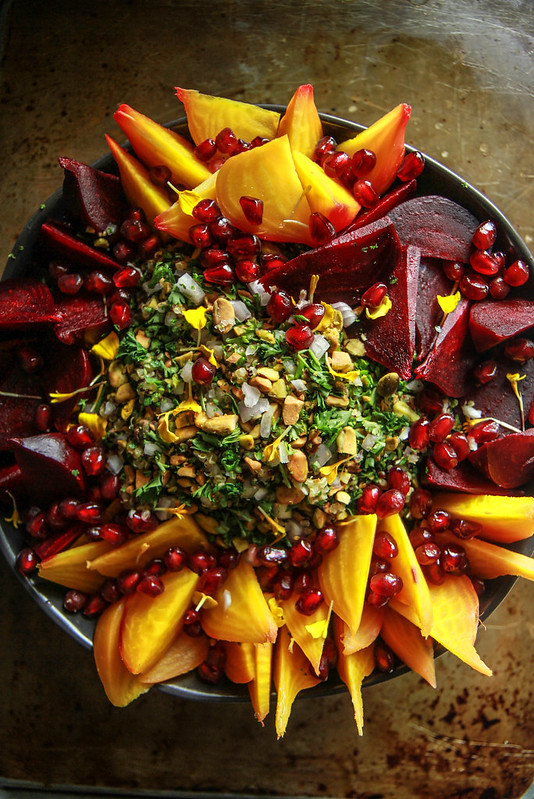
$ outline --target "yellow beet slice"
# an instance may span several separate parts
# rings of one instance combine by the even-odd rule
[[[217,201],[223,214],[244,232],[255,233],[261,238],[276,241],[289,241],[312,244],[309,228],[309,219],[311,211],[296,170],[287,136],[281,136],[261,146],[229,158],[217,172]],[[263,201],[263,218],[260,225],[251,224],[245,216],[239,201],[242,196],[249,196]]]
[[[440,493],[435,496],[433,504],[433,510],[441,509],[446,510],[454,517],[476,522],[482,525],[482,531],[480,537],[492,541],[504,543],[509,543],[527,538],[534,534],[534,498],[529,496],[521,497],[485,495],[470,495],[450,493]]]
[[[279,631],[277,641],[275,646],[273,676],[277,694],[276,719],[275,724],[278,739],[282,737],[285,733],[293,703],[298,693],[302,690],[316,686],[321,682],[313,673],[310,663],[298,645],[293,641],[285,624]]]
[[[347,687],[353,704],[354,716],[359,735],[363,735],[364,717],[362,691],[362,685],[364,678],[368,676],[374,671],[375,665],[373,644],[363,649],[348,655],[343,653],[343,644],[341,639],[343,627],[340,619],[334,618],[334,635],[338,651],[338,657],[337,670],[341,679]]]
[[[333,612],[346,622],[351,634],[356,632],[360,625],[367,587],[368,577],[377,522],[376,514],[354,516],[340,527],[339,545],[332,551],[324,556],[318,571],[319,582],[328,604],[333,603]]]
[[[159,683],[187,673],[201,664],[206,658],[209,648],[209,639],[204,636],[192,637],[181,631],[162,656],[150,669],[139,676],[141,682],[147,684]]]
[[[474,647],[478,627],[479,609],[478,597],[469,578],[465,576],[446,575],[444,582],[440,585],[428,584],[433,608],[433,617],[430,635],[447,649],[474,669],[487,676],[491,676],[492,671],[480,658]],[[390,607],[417,625],[418,621],[413,606],[405,605],[396,599],[390,600]]]
[[[175,203],[156,217],[154,223],[156,228],[167,233],[180,240],[190,243],[189,228],[199,222],[192,214],[193,208],[203,199],[215,199],[216,193],[216,174],[214,173],[192,190],[181,191]]]
[[[286,111],[280,121],[277,136],[287,134],[293,152],[298,151],[308,157],[312,157],[317,144],[323,135],[323,127],[314,100],[312,84],[306,84],[298,87],[287,106]]]
[[[248,684],[249,692],[254,710],[255,718],[262,724],[270,709],[273,651],[274,647],[273,643],[265,643],[254,645],[255,659],[255,674],[253,679]]]
[[[326,174],[321,166],[300,152],[293,150],[293,157],[298,176],[305,191],[311,211],[323,214],[333,224],[337,231],[341,230],[353,221],[359,210],[360,206],[349,191]]]
[[[123,189],[130,206],[143,209],[147,223],[153,226],[154,220],[157,215],[169,207],[170,203],[166,191],[152,183],[147,169],[137,160],[106,134],[106,140],[119,169]]]
[[[343,646],[343,653],[346,655],[359,651],[367,647],[375,641],[380,632],[381,627],[384,614],[384,608],[376,607],[364,602],[360,624],[356,632],[352,633],[345,624],[341,638]]]
[[[88,561],[88,568],[107,576],[116,577],[122,570],[140,568],[150,559],[162,556],[170,546],[181,546],[187,553],[192,553],[198,550],[209,550],[209,545],[207,537],[191,516],[185,516],[181,519],[175,518],[161,524],[154,531],[131,538],[126,543]]]
[[[190,604],[198,581],[198,575],[186,568],[179,572],[168,572],[161,577],[166,589],[155,598],[139,592],[129,595],[126,602],[120,630],[119,649],[122,658],[129,671],[134,674],[146,673],[161,658],[181,629],[184,615]]]
[[[109,701],[115,706],[124,707],[139,696],[149,690],[150,685],[144,684],[139,677],[130,673],[124,664],[119,653],[119,643],[120,627],[126,599],[124,598],[107,607],[98,619],[95,630],[93,644],[93,653],[97,671]]]
[[[375,122],[371,126],[354,137],[341,143],[337,149],[346,152],[351,156],[360,149],[367,148],[376,154],[376,163],[374,169],[364,178],[370,181],[375,190],[379,195],[386,191],[395,179],[397,171],[404,157],[405,149],[404,139],[406,127],[410,117],[411,109],[409,105],[403,103],[398,105]]]
[[[248,683],[255,678],[256,664],[255,644],[236,642],[225,642],[226,659],[224,668],[226,676],[233,682],[237,684],[241,684]]]
[[[121,104],[114,114],[114,119],[127,137],[137,156],[148,169],[164,165],[171,171],[171,183],[176,186],[183,185],[189,188],[196,186],[206,179],[210,174],[208,167],[196,157],[193,151],[193,145],[182,136],[158,123],[137,111],[127,104]]]
[[[178,87],[174,87],[178,98],[183,103],[187,117],[190,134],[197,145],[209,138],[215,139],[218,133],[223,129],[227,127],[231,128],[237,137],[249,142],[257,136],[272,139],[276,134],[281,114],[272,110],[261,108],[255,105],[226,98],[203,94],[196,90],[185,89]]]
[[[287,600],[279,601],[289,632],[310,662],[316,674],[318,673],[328,628],[329,606],[324,602],[310,615],[305,615],[299,612],[295,606],[299,595],[294,595]]]
[[[220,640],[250,643],[261,643],[276,641],[277,627],[253,568],[243,557],[237,566],[229,571],[227,579],[215,595],[217,605],[204,611],[201,618],[202,626],[207,635]]]
[[[394,538],[398,548],[398,554],[392,562],[392,571],[401,577],[403,584],[403,588],[396,598],[400,601],[413,607],[423,636],[427,637],[430,633],[432,622],[432,603],[430,597],[429,589],[426,579],[418,562],[404,525],[399,515],[395,514],[381,520],[378,526],[380,530],[385,530]]]
[[[421,676],[435,689],[436,681],[433,645],[432,639],[423,637],[418,627],[391,608],[386,606],[380,635],[384,641],[390,648],[404,663]]]
[[[445,533],[436,537],[438,545],[449,543],[459,544],[465,549],[469,563],[469,571],[483,580],[509,575],[521,577],[534,582],[534,558],[513,551],[501,546],[480,539],[474,538],[467,540],[460,540],[453,535]]]
[[[88,561],[105,553],[111,549],[111,544],[104,541],[98,541],[80,545],[56,554],[42,561],[37,568],[40,577],[69,588],[78,590],[88,593],[92,593],[98,590],[104,580],[102,575],[88,569]]]

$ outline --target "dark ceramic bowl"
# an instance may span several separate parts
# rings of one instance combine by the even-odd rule
[[[482,194],[460,177],[431,158],[427,156],[425,170],[418,180],[418,195],[437,194],[450,198],[465,207],[480,221],[495,219],[499,230],[498,249],[515,258],[520,258],[532,264],[534,259],[525,244],[505,216]],[[91,649],[94,623],[84,617],[64,614],[62,607],[64,588],[34,577],[22,577],[15,566],[15,559],[23,544],[22,535],[7,522],[0,521],[0,547],[9,565],[38,605],[64,630],[87,649]],[[31,218],[21,234],[8,261],[3,278],[16,277],[31,274],[32,254],[40,227],[44,221],[50,217],[61,219],[65,211],[61,189],[44,202],[39,211]],[[202,682],[192,673],[159,686],[161,690],[178,697],[202,701],[226,702],[250,700],[247,686],[236,685],[227,681],[214,686]],[[480,602],[480,616],[483,621],[496,609],[512,588],[517,578],[503,577],[488,581]],[[363,126],[329,115],[321,114],[325,133],[342,141],[361,131]],[[345,691],[345,687],[337,677],[305,692],[301,696],[308,697],[329,695]],[[364,685],[372,685],[399,676],[409,670],[406,666],[400,666],[390,675],[376,673],[365,680]],[[534,537],[516,543],[509,548],[529,556],[534,555]],[[110,154],[96,161],[94,166],[104,171],[117,173],[115,162]],[[186,119],[179,119],[168,125],[183,135],[187,135]],[[282,106],[264,106],[283,113]],[[441,655],[445,650],[439,646],[435,654]]]

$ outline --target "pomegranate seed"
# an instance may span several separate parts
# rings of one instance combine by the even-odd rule
[[[73,589],[69,589],[65,595],[63,602],[63,607],[66,612],[71,613],[76,613],[84,609],[88,599],[87,593]]]
[[[458,457],[452,445],[447,441],[443,441],[435,444],[433,451],[433,458],[439,468],[449,471],[458,465]]]
[[[215,139],[217,150],[221,153],[230,155],[239,149],[238,139],[232,129],[228,127],[225,127],[217,134]]]
[[[188,565],[191,570],[198,574],[209,568],[215,567],[217,565],[215,557],[212,555],[200,551],[190,555],[188,559]]]
[[[288,553],[291,564],[295,567],[302,567],[308,564],[313,552],[313,547],[311,541],[308,539],[301,539],[294,543]]]
[[[205,662],[202,662],[197,668],[196,672],[199,679],[210,684],[217,684],[223,678],[223,669],[219,666]]]
[[[103,597],[99,594],[95,594],[88,597],[82,611],[83,616],[90,618],[95,618],[103,612],[107,606],[107,604]]]
[[[286,321],[292,313],[294,305],[291,297],[287,292],[280,290],[272,293],[266,307],[267,312],[273,321],[278,323],[282,323]]]
[[[393,559],[398,555],[398,547],[394,539],[387,531],[379,530],[375,536],[373,547],[373,554],[378,558],[382,560]]]
[[[67,439],[70,444],[77,449],[82,449],[82,450],[95,444],[95,439],[93,434],[89,428],[83,425],[73,425],[67,429]]]
[[[309,224],[310,235],[314,243],[320,244],[329,241],[335,236],[336,232],[335,227],[326,216],[319,212],[314,212],[310,215]]]
[[[54,530],[58,530],[63,529],[66,525],[66,521],[60,509],[60,503],[56,501],[49,508],[46,514],[47,524]]]
[[[437,415],[443,411],[443,397],[438,393],[427,388],[423,390],[419,396],[418,404],[422,412],[430,416],[434,416]]]
[[[200,620],[200,616],[199,612],[192,608],[190,608],[186,611],[183,622],[185,626],[198,623]]]
[[[278,565],[284,563],[288,557],[288,552],[284,549],[266,545],[267,546],[260,547],[257,551],[257,557],[260,564],[266,566]]]
[[[363,148],[354,153],[351,159],[351,169],[356,178],[362,178],[369,174],[376,165],[376,155],[373,151]]]
[[[318,142],[315,147],[313,155],[313,160],[321,164],[326,155],[332,153],[336,150],[337,144],[336,140],[330,136],[323,136]]]
[[[216,240],[225,245],[229,238],[236,235],[236,229],[232,224],[229,219],[223,216],[220,216],[208,224],[211,233]]]
[[[482,525],[477,522],[466,520],[467,519],[456,518],[451,521],[450,529],[455,536],[463,540],[468,540],[480,534],[482,530]]]
[[[101,493],[99,486],[95,485],[90,485],[87,491],[86,500],[89,502],[100,502],[102,498]]]
[[[132,243],[125,240],[122,240],[117,242],[113,245],[112,252],[115,259],[119,264],[125,264],[133,259],[136,253],[136,248]]]
[[[160,187],[165,186],[171,180],[172,176],[171,171],[166,165],[162,164],[154,166],[149,169],[149,175],[151,182],[155,185]]]
[[[57,281],[58,278],[62,275],[67,274],[69,270],[68,266],[64,264],[57,261],[50,261],[48,269],[49,273],[52,278]]]
[[[196,146],[193,151],[196,157],[200,160],[204,162],[208,162],[215,155],[217,150],[217,146],[215,140],[211,138],[207,138]]]
[[[244,283],[249,283],[255,281],[260,275],[260,267],[255,261],[248,259],[243,259],[236,262],[235,267],[235,274],[238,279],[239,280]]]
[[[437,443],[445,440],[454,427],[455,419],[453,415],[448,413],[441,414],[430,422],[428,430],[430,441],[434,443]]]
[[[357,501],[357,509],[359,514],[370,514],[375,513],[378,501],[382,492],[378,486],[373,484],[368,484],[363,486],[361,495]]]
[[[505,356],[518,363],[524,363],[534,357],[534,342],[526,338],[521,337],[507,342],[504,349]]]
[[[380,595],[373,592],[374,591],[369,590],[365,598],[365,602],[368,604],[378,608],[383,607],[387,605],[389,601],[389,597]]]
[[[205,268],[209,268],[225,264],[230,265],[230,259],[228,253],[224,250],[214,247],[202,251],[200,254],[200,259],[201,265]]]
[[[324,643],[323,650],[319,664],[317,677],[318,676],[322,681],[327,680],[331,669],[335,667],[337,663],[337,651],[334,643],[331,638],[327,638]]]
[[[516,287],[524,285],[529,280],[529,266],[525,261],[518,259],[503,271],[503,280],[510,286]]]
[[[139,283],[141,275],[138,269],[129,266],[125,266],[113,274],[113,283],[118,288],[129,288],[137,286]]]
[[[107,604],[111,604],[119,600],[122,595],[118,587],[117,579],[112,578],[108,578],[103,583],[99,590],[100,595],[104,600]]]
[[[168,571],[176,572],[182,570],[187,561],[187,553],[182,548],[176,545],[169,548],[163,555],[163,560]]]
[[[348,172],[352,177],[352,170],[351,165],[352,159],[348,154],[342,151],[334,151],[326,154],[322,160],[322,166],[326,175],[334,179],[337,179],[343,181]]]
[[[431,492],[426,489],[420,488],[415,488],[410,499],[410,511],[413,518],[418,519],[427,518],[431,511],[432,503],[433,500]]]
[[[325,526],[318,532],[313,545],[315,551],[322,555],[332,551],[339,545],[339,536],[335,527],[331,526]]]
[[[430,422],[424,418],[420,418],[413,423],[410,427],[408,438],[409,445],[414,449],[420,451],[426,449],[428,446],[430,441],[429,432]]]
[[[435,510],[427,517],[426,524],[428,531],[433,534],[443,532],[449,529],[450,523],[450,514],[444,510]]]
[[[269,139],[265,137],[260,136],[256,136],[251,140],[250,145],[251,143],[251,148],[255,148],[263,145],[268,143]]]
[[[116,303],[120,303],[129,304],[130,300],[130,295],[126,288],[119,288],[115,287],[115,289],[108,299],[110,305]]]
[[[430,565],[438,560],[441,554],[441,550],[434,541],[425,541],[415,549],[416,559],[421,566],[426,566]]]
[[[397,575],[392,572],[384,572],[373,575],[370,580],[370,588],[373,593],[390,598],[398,594],[402,589],[402,579]]]
[[[293,588],[296,593],[301,594],[311,590],[313,583],[313,579],[311,573],[305,570],[303,570],[298,572],[294,579]]]
[[[59,507],[60,512],[66,520],[74,520],[77,516],[77,508],[80,503],[79,499],[73,498],[66,498],[60,502]]]
[[[473,244],[478,250],[486,250],[493,246],[497,237],[497,225],[493,220],[489,220],[480,224],[474,233],[472,238]]]
[[[57,281],[57,285],[60,292],[67,295],[75,295],[80,291],[84,283],[82,276],[77,273],[69,273],[59,277]]]
[[[43,365],[43,358],[33,347],[20,347],[17,351],[17,356],[22,369],[27,373],[34,373],[40,370]]]
[[[123,544],[127,538],[127,531],[125,527],[119,524],[113,523],[104,523],[100,528],[99,535],[100,539],[116,546]]]
[[[376,515],[380,518],[384,518],[399,512],[404,507],[405,497],[403,493],[397,489],[392,488],[383,492],[379,498],[376,507]]]
[[[492,359],[479,363],[474,369],[473,372],[476,382],[481,385],[485,385],[496,377],[497,373],[497,362]]]
[[[132,311],[128,304],[121,302],[116,302],[111,305],[109,312],[110,318],[113,324],[117,326],[121,331],[131,324],[133,317]]]
[[[443,583],[445,579],[445,573],[439,561],[432,563],[428,566],[424,568],[425,575],[428,581],[435,585],[439,585]]]
[[[103,511],[100,504],[87,502],[88,503],[80,503],[77,507],[76,512],[76,516],[78,520],[84,523],[92,525],[97,524],[101,524],[103,519]]]
[[[201,199],[192,210],[192,215],[201,222],[206,223],[212,222],[222,216],[220,209],[215,200],[211,199]]]
[[[138,509],[136,510],[130,510],[126,518],[126,526],[135,534],[146,533],[154,531],[159,526],[159,522],[156,516],[148,509]]]
[[[458,431],[456,431],[449,436],[447,440],[449,444],[453,447],[459,462],[464,460],[470,455],[470,446],[466,435]]]
[[[201,356],[196,359],[192,366],[191,375],[194,382],[199,385],[210,385],[216,372],[216,368],[206,357]]]
[[[113,288],[113,281],[104,272],[94,271],[87,276],[85,283],[85,287],[87,291],[104,296],[110,293]]]
[[[511,290],[511,286],[507,284],[502,276],[497,276],[489,282],[489,293],[493,299],[498,300],[502,300],[506,298]]]
[[[395,656],[391,649],[381,640],[376,640],[374,647],[374,659],[377,670],[383,673],[392,673],[394,670],[396,661]]]
[[[221,263],[216,266],[206,268],[204,272],[204,277],[207,282],[219,285],[229,285],[234,283],[235,277],[234,268],[227,262],[225,263]]]
[[[306,305],[298,310],[298,314],[306,318],[311,328],[314,329],[319,325],[324,316],[325,310],[325,306],[320,303],[311,303]]]
[[[123,222],[120,228],[120,235],[125,238],[128,242],[136,244],[139,243],[148,237],[151,233],[151,229],[145,222],[140,219],[129,218]]]
[[[37,569],[40,559],[32,548],[23,548],[18,554],[16,558],[16,566],[19,572],[25,576],[34,573]]]
[[[462,263],[450,260],[443,262],[443,269],[444,273],[448,279],[455,283],[459,282],[465,273],[465,267]]]
[[[293,575],[289,572],[283,572],[278,576],[273,585],[273,592],[276,599],[281,600],[288,599],[291,595],[293,591]]]
[[[483,421],[478,423],[471,428],[469,432],[469,438],[470,438],[479,445],[497,439],[499,436],[499,423],[488,419],[488,421]]]
[[[198,584],[198,590],[211,596],[214,595],[227,578],[227,573],[225,569],[219,566],[206,569],[201,575]]]
[[[213,243],[213,237],[208,224],[200,223],[199,224],[191,226],[188,231],[191,242],[195,246],[202,249],[210,247]]]
[[[218,564],[224,568],[228,571],[234,568],[238,565],[240,555],[236,551],[230,550],[225,551],[221,552],[218,558]]]
[[[90,476],[96,476],[102,473],[106,464],[106,455],[104,449],[99,446],[92,446],[82,451],[81,460],[83,468],[86,474]]]
[[[479,275],[475,273],[466,273],[459,282],[459,290],[463,296],[474,301],[479,301],[484,299],[489,293],[489,287],[487,282]]]
[[[369,209],[373,208],[378,203],[379,196],[373,187],[370,181],[363,179],[358,179],[352,187],[352,193],[357,202],[364,208]]]
[[[442,569],[447,573],[451,573],[460,574],[465,572],[468,566],[467,556],[464,547],[452,543],[445,546],[442,550],[439,562]]]
[[[166,573],[166,567],[163,559],[155,557],[146,562],[143,568],[142,573],[143,576],[151,576],[160,577]]]
[[[142,576],[136,587],[136,591],[151,597],[155,597],[163,593],[165,588],[164,584],[160,578],[153,575]]]
[[[241,196],[239,202],[244,215],[247,221],[251,224],[257,226],[262,225],[263,215],[263,201],[260,199],[248,196]]]
[[[497,275],[500,270],[499,264],[488,251],[476,250],[470,255],[470,266],[479,274],[490,277]]]
[[[361,297],[360,303],[363,307],[372,309],[379,307],[387,295],[387,286],[383,283],[375,283],[366,290]]]
[[[388,484],[390,488],[397,489],[405,496],[409,493],[411,486],[410,478],[406,471],[400,467],[395,466],[389,469],[387,476]]]
[[[243,235],[240,235],[229,238],[227,242],[227,249],[231,256],[236,259],[257,255],[261,249],[261,243],[259,238],[254,234],[247,234]]]
[[[117,578],[117,586],[122,594],[130,594],[135,592],[142,576],[140,572],[133,569],[125,570],[120,573]]]
[[[410,532],[409,536],[410,542],[414,550],[416,549],[424,543],[433,540],[433,534],[429,530],[422,527],[416,527]]]
[[[225,162],[225,159],[223,155],[216,155],[208,162],[208,167],[211,173],[215,173],[222,167]]]
[[[47,432],[51,429],[52,421],[52,409],[50,405],[45,403],[42,403],[37,406],[35,410],[34,421],[36,428],[41,432]]]
[[[403,182],[407,182],[419,176],[423,172],[425,164],[424,156],[418,151],[407,153],[397,171],[397,178]]]
[[[270,271],[280,267],[285,263],[287,259],[282,254],[272,253],[266,253],[261,256],[261,266],[266,269]]]
[[[292,348],[299,351],[309,348],[313,342],[314,336],[312,329],[307,325],[302,324],[298,325],[294,325],[287,330],[285,334],[286,343]]]
[[[204,633],[200,621],[196,621],[198,622],[193,622],[186,625],[184,624],[183,632],[190,637],[195,638],[202,636]]]
[[[120,487],[120,480],[118,475],[108,472],[104,472],[100,477],[99,482],[99,486],[102,498],[108,500],[113,500],[118,494]]]
[[[300,594],[295,605],[297,611],[303,615],[309,616],[313,614],[320,606],[325,601],[322,592],[316,588],[312,588]]]

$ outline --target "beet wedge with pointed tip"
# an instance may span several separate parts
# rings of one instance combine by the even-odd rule
[[[450,294],[452,284],[443,271],[442,262],[438,259],[433,259],[421,257],[419,267],[417,290],[416,331],[416,361],[422,361],[427,356],[437,335],[436,328],[442,321],[443,313],[438,301],[438,296],[445,296]]]
[[[534,478],[534,427],[523,432],[512,433],[501,438],[486,443],[481,446],[469,456],[471,463],[495,484],[505,489],[513,489],[524,486]]]
[[[297,151],[311,158],[317,144],[323,134],[323,127],[314,100],[312,84],[305,84],[298,87],[288,104],[285,112],[280,121],[277,133],[278,137],[287,133],[292,151]]]
[[[450,513],[451,517],[479,523],[482,529],[478,537],[501,543],[509,543],[525,539],[534,534],[534,498],[529,496],[521,497],[485,495],[465,496],[450,492],[445,492],[434,495],[433,510],[442,509]]]
[[[101,297],[80,292],[78,295],[72,296],[65,295],[61,297],[56,306],[57,319],[54,327],[55,333],[60,342],[70,345],[88,335],[92,335],[96,338],[100,338],[111,326],[111,322],[106,305]]]
[[[58,223],[52,220],[48,220],[41,227],[39,234],[39,243],[43,253],[52,258],[58,258],[70,265],[82,266],[92,270],[103,269],[109,271],[119,270],[120,265],[102,250],[95,248],[74,236],[66,229]]]
[[[93,228],[97,234],[101,234],[112,228],[118,227],[123,220],[126,208],[124,196],[119,178],[115,175],[109,174],[74,159],[61,156],[58,160],[64,171],[63,196],[66,205],[74,216],[81,221],[84,227],[89,226]]]
[[[534,301],[526,299],[517,298],[497,301],[491,300],[474,303],[470,311],[469,328],[471,337],[477,352],[483,352],[515,336],[522,334],[534,326]]]
[[[417,186],[417,181],[413,178],[411,181],[395,186],[380,198],[376,204],[372,209],[363,209],[354,220],[346,229],[342,231],[342,235],[355,231],[387,216],[391,210],[410,198],[415,193]]]
[[[31,325],[48,325],[53,323],[56,318],[55,303],[52,295],[47,286],[38,280],[31,278],[11,278],[0,282],[0,330],[10,330],[14,332],[22,329],[26,330]]]
[[[85,479],[79,452],[70,445],[63,434],[57,433],[45,433],[23,438],[9,438],[3,445],[3,449],[12,449],[16,461],[22,472],[25,483],[30,488],[33,499],[38,503],[45,503],[55,500],[59,496],[83,497],[85,492]]]
[[[507,489],[501,488],[479,472],[470,462],[464,461],[458,464],[455,468],[448,470],[440,469],[432,458],[428,458],[424,480],[425,484],[431,487],[468,494],[515,495],[520,495],[524,493],[518,489]]]
[[[277,737],[281,738],[285,734],[293,702],[300,691],[311,688],[319,684],[320,680],[314,673],[308,660],[298,645],[292,640],[286,625],[280,629],[275,647],[273,673],[273,678],[277,693],[276,717],[275,722]]]

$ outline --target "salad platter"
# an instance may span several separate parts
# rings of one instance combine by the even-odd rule
[[[28,590],[57,623],[93,651],[100,678],[112,704],[125,705],[156,684],[178,696],[219,701],[251,698],[258,721],[275,705],[277,734],[284,735],[293,698],[349,690],[359,732],[364,727],[361,686],[397,676],[410,667],[435,686],[434,656],[446,648],[487,676],[492,673],[473,648],[477,627],[503,599],[518,575],[533,580],[532,420],[532,258],[524,243],[496,207],[461,178],[403,143],[411,108],[403,103],[369,128],[316,112],[311,86],[301,86],[286,108],[253,106],[178,89],[188,117],[163,128],[125,105],[114,116],[131,144],[123,148],[108,138],[111,154],[90,166],[63,157],[64,189],[45,202],[13,249],[0,290],[0,322],[5,375],[0,391],[2,427],[2,550]]]

